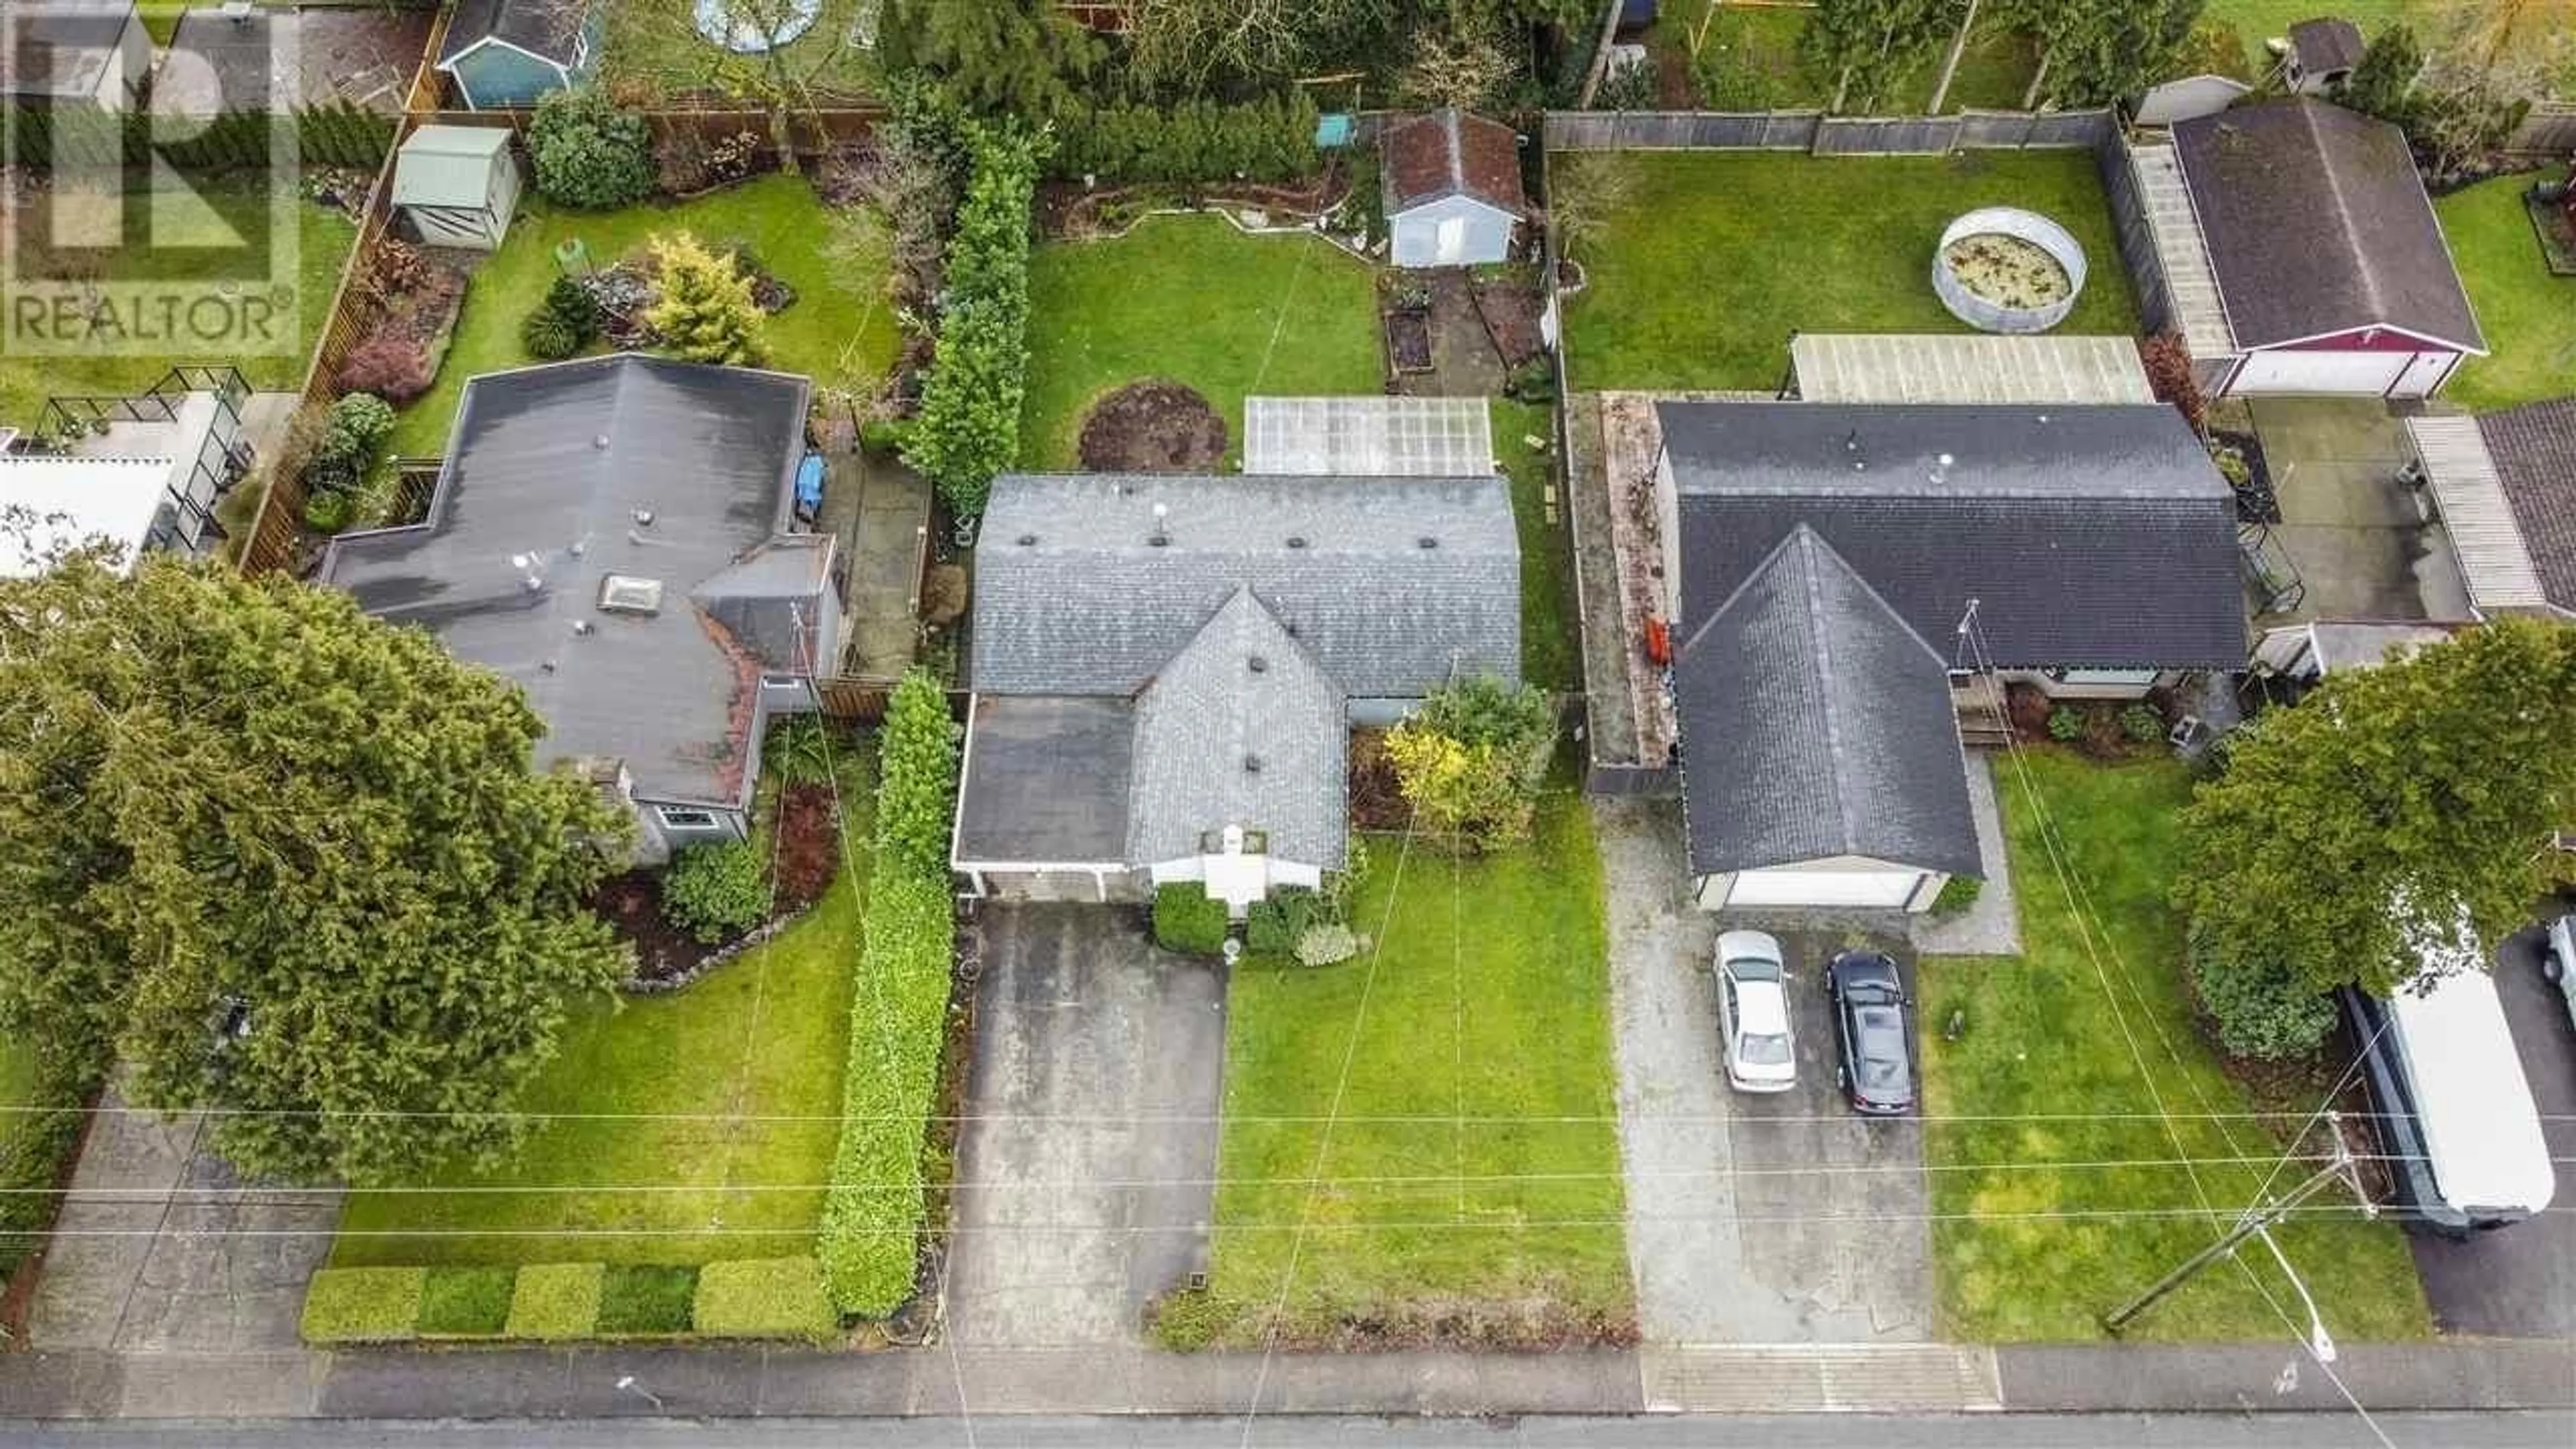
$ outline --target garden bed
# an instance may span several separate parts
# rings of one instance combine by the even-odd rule
[[[1270,215],[1270,225],[1305,225],[1328,213],[1348,195],[1351,183],[1337,170],[1327,170],[1302,185],[1275,185],[1227,181],[1188,188],[1162,184],[1136,184],[1086,188],[1079,181],[1045,180],[1037,185],[1035,207],[1041,234],[1052,239],[1093,239],[1123,234],[1149,215],[1176,209],[1193,211],[1258,212]]]
[[[2234,450],[2243,460],[2248,473],[2244,482],[2228,479],[2236,501],[2239,522],[2272,524],[2281,522],[2279,503],[2259,436],[2249,430],[2212,430],[2212,441],[2220,447]]]
[[[1427,310],[1403,309],[1384,313],[1382,323],[1389,370],[1394,375],[1427,374],[1434,369],[1431,318]]]
[[[2541,186],[2535,185],[2524,193],[2524,205],[2532,223],[2546,269],[2554,276],[2576,277],[2576,222],[2564,199],[2554,202],[2542,199]]]
[[[827,785],[805,784],[785,787],[778,799],[774,828],[767,840],[773,877],[772,908],[764,925],[727,939],[707,943],[669,920],[661,905],[661,869],[631,871],[609,879],[594,895],[593,907],[636,952],[635,982],[651,987],[692,980],[710,961],[737,953],[747,938],[808,910],[832,884],[839,867],[839,838],[833,793]]]
[[[1178,383],[1156,379],[1126,385],[1095,402],[1082,425],[1079,452],[1083,468],[1104,472],[1165,473],[1201,473],[1215,470],[1227,454],[1228,425],[1198,392]]]

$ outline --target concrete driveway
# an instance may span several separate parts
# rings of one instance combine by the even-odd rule
[[[2258,398],[2248,404],[2274,483],[2282,518],[2272,531],[2297,567],[2306,587],[2305,601],[2285,618],[2452,619],[2468,617],[2468,601],[2455,556],[2440,529],[2426,525],[2396,475],[2413,456],[2401,422],[2381,402],[2307,398]]]
[[[1608,881],[1618,1099],[1630,1221],[1629,1244],[1645,1337],[1658,1344],[1868,1344],[1928,1341],[1933,1331],[1933,1290],[1921,1130],[1915,1121],[1870,1122],[1848,1113],[1834,1090],[1835,1053],[1821,975],[1825,960],[1846,942],[1843,932],[1781,933],[1790,968],[1799,1060],[1799,1089],[1767,1098],[1735,1093],[1723,1082],[1711,960],[1717,923],[1685,900],[1687,872],[1677,807],[1670,801],[1602,800],[1593,805]],[[1911,950],[1883,941],[1908,967]]]
[[[1155,951],[1136,912],[1097,905],[987,906],[974,1050],[960,1150],[946,1313],[948,1332],[960,1344],[1030,1347],[1138,1342],[1143,1307],[1205,1266],[1217,1152],[1225,1033],[1223,969]]]
[[[2557,1168],[2557,1187],[2551,1210],[2536,1218],[2466,1240],[2417,1237],[2409,1241],[2435,1322],[2443,1332],[2490,1337],[2576,1338],[2576,1211],[2576,1125],[2576,1023],[2571,1023],[2563,996],[2538,972],[2539,929],[2511,937],[2500,954],[2494,976]]]

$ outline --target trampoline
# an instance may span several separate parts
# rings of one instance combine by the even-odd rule
[[[737,54],[760,54],[791,43],[811,28],[820,15],[823,0],[796,0],[778,7],[742,5],[735,0],[694,0],[695,26],[708,41]]]

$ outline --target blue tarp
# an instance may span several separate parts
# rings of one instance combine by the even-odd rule
[[[795,495],[798,506],[803,509],[818,508],[822,500],[826,471],[826,462],[821,454],[808,452],[802,459],[796,476]]]
[[[1315,138],[1316,147],[1327,149],[1350,145],[1355,129],[1354,117],[1344,113],[1327,113],[1320,116]]]

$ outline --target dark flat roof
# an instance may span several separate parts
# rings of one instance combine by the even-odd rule
[[[982,696],[975,699],[952,860],[970,864],[1068,864],[1123,863],[1127,858],[1135,706],[1124,698]]]
[[[2405,138],[2397,127],[2312,98],[2286,98],[2177,123],[2171,131],[2231,328],[2240,347],[2251,348],[2375,327],[2392,327],[2470,351],[2484,352],[2485,343]]]

